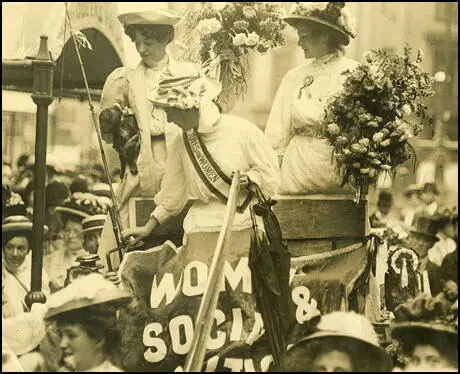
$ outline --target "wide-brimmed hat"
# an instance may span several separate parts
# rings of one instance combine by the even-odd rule
[[[79,220],[82,220],[91,216],[101,214],[106,214],[110,205],[110,199],[89,193],[74,193],[68,198],[60,205],[55,208],[55,211],[59,213],[72,216]]]
[[[109,184],[105,183],[94,183],[90,188],[90,192],[98,196],[103,196],[109,198],[111,197]]]
[[[208,78],[198,75],[171,76],[165,78],[159,82],[158,88],[153,97],[149,97],[150,101],[154,104],[164,108],[173,108],[184,109],[199,108],[202,101],[211,102],[217,98],[222,90],[222,86],[219,81]]]
[[[33,224],[28,217],[21,215],[15,215],[6,217],[2,223],[2,234],[9,234],[17,232],[22,232],[20,233],[26,232],[31,233],[33,229]],[[48,227],[44,224],[44,234],[46,235],[49,231]]]
[[[82,220],[83,233],[89,233],[95,231],[102,230],[104,226],[106,218],[106,215],[95,215],[87,217]]]
[[[458,318],[455,306],[454,301],[449,299],[445,293],[442,292],[435,297],[423,294],[397,307],[394,312],[395,318],[394,322],[391,327],[391,333],[394,338],[403,342],[409,340],[416,341],[418,336],[431,336],[435,339],[444,338],[457,344],[458,338]]]
[[[423,187],[419,190],[419,194],[426,193],[432,193],[436,195],[439,195],[440,192],[435,183],[429,182],[427,183],[425,183]]]
[[[64,313],[76,310],[80,310],[90,307],[98,307],[110,311],[115,311],[130,301],[132,297],[128,291],[117,287],[111,282],[105,279],[101,274],[95,273],[79,277],[63,289],[51,295],[48,302],[48,310],[45,316],[45,320],[55,319]]]
[[[288,15],[283,18],[286,22],[295,27],[296,27],[300,24],[309,22],[323,25],[333,30],[342,36],[344,46],[350,43],[350,38],[354,38],[356,35],[354,18],[345,6],[345,3],[333,2],[297,2],[291,9]]]
[[[419,186],[418,186],[415,184],[411,184],[404,192],[404,196],[407,197],[409,197],[414,194],[418,194],[420,190]]]
[[[118,19],[124,27],[131,25],[174,25],[178,23],[182,18],[182,17],[167,10],[163,9],[153,9],[149,11],[144,11],[125,13],[119,15]]]
[[[303,346],[323,341],[333,342],[337,340],[346,340],[350,346],[356,345],[357,350],[353,350],[356,354],[367,358],[376,371],[391,371],[392,365],[391,359],[387,352],[379,344],[379,339],[370,321],[362,315],[352,312],[334,312],[321,316],[320,322],[317,325],[314,332],[298,340],[289,350],[293,349],[297,346],[301,345]]]

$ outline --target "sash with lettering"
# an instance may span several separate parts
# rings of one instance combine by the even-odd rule
[[[210,191],[214,194],[225,204],[227,204],[231,184],[232,180],[222,171],[210,154],[195,128],[191,130],[183,133],[184,143],[188,154],[199,176]],[[237,212],[243,213],[253,198],[253,192],[245,188],[240,190],[240,194],[237,208]]]

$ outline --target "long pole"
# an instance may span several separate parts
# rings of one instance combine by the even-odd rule
[[[104,172],[105,172],[109,187],[110,194],[113,206],[111,217],[114,225],[115,225],[115,237],[119,247],[122,243],[121,233],[123,230],[116,197],[113,188],[107,161],[103,145],[102,136],[98,125],[97,118],[92,102],[91,95],[87,79],[85,70],[75,35],[72,28],[67,2],[65,2],[65,7],[66,17],[69,24],[70,32],[73,42],[80,66],[84,82],[94,126],[96,131],[99,146],[103,163]]]
[[[33,303],[46,303],[46,297],[42,291],[42,277],[43,255],[45,212],[46,157],[48,118],[48,107],[51,103],[53,99],[53,78],[55,63],[50,59],[50,55],[48,49],[46,36],[41,36],[40,47],[36,58],[32,63],[34,74],[34,91],[32,98],[37,107],[36,118],[35,161],[33,221],[32,244],[31,288],[25,299],[26,304],[30,308]]]
[[[240,174],[238,170],[233,177],[223,225],[219,235],[208,278],[208,284],[203,296],[195,323],[195,331],[191,347],[186,359],[184,372],[197,372],[201,371],[213,323],[215,311],[217,307],[221,284],[223,280],[223,267],[226,253],[228,252],[235,213],[237,205],[237,199],[239,192],[239,184]]]

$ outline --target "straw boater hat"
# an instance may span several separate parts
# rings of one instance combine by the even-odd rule
[[[78,278],[61,290],[51,295],[48,302],[48,310],[44,320],[50,320],[57,319],[65,313],[78,310],[82,310],[86,308],[98,308],[98,310],[109,312],[114,312],[121,307],[129,302],[132,297],[128,291],[117,287],[111,282],[105,279],[101,274],[93,273]]]
[[[328,27],[342,36],[344,46],[345,45],[349,45],[350,39],[356,37],[355,22],[349,11],[345,6],[345,2],[296,2],[293,6],[287,16],[283,18],[286,22],[295,27],[306,22],[320,24]]]
[[[106,215],[95,215],[87,217],[82,220],[83,233],[85,234],[103,229],[106,217]]]
[[[428,336],[434,339],[445,339],[455,346],[458,345],[458,309],[456,310],[454,300],[450,300],[446,294],[443,292],[435,297],[426,295],[422,295],[401,305],[394,311],[395,319],[391,331],[392,337],[404,343],[406,341],[417,341],[418,337],[423,336]]]
[[[384,349],[380,347],[378,337],[370,321],[363,316],[353,312],[332,312],[321,317],[319,322],[314,329],[312,333],[303,338],[299,339],[288,351],[292,350],[301,345],[302,349],[312,345],[327,341],[332,343],[340,340],[344,340],[351,346],[357,346],[353,352],[367,359],[372,366],[374,370],[380,372],[391,371],[392,365],[390,356]],[[289,359],[289,352],[286,358]]]
[[[167,10],[157,8],[150,11],[143,11],[126,13],[118,15],[118,19],[124,27],[131,25],[169,25],[173,26],[179,22],[183,18]]]

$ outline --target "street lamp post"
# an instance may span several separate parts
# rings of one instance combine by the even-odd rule
[[[46,303],[46,297],[42,291],[42,275],[45,213],[46,158],[48,118],[48,108],[53,99],[53,78],[55,62],[51,60],[47,42],[47,36],[40,36],[40,46],[36,58],[32,60],[33,76],[33,90],[32,99],[37,106],[36,118],[35,163],[33,221],[33,226],[32,241],[33,245],[32,256],[31,287],[30,291],[26,296],[25,301],[29,308],[35,303]]]

